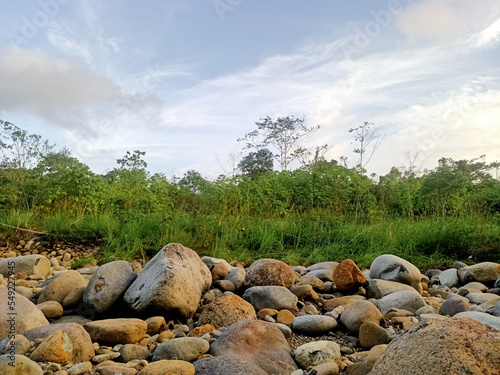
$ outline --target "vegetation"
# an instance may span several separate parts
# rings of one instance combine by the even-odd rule
[[[161,174],[149,174],[144,159],[145,153],[137,150],[117,160],[117,167],[104,175],[97,175],[65,149],[58,151],[39,136],[31,136],[14,125],[2,120],[0,130],[0,233],[13,236],[16,227],[42,232],[47,236],[73,241],[98,241],[101,245],[102,261],[150,257],[168,242],[180,242],[200,253],[228,259],[248,260],[265,257],[275,257],[291,263],[305,263],[350,258],[365,266],[381,253],[392,253],[403,257],[422,267],[445,265],[455,260],[500,261],[500,181],[489,173],[496,164],[487,165],[483,158],[456,161],[444,157],[437,168],[422,175],[417,174],[413,167],[402,171],[394,168],[376,181],[364,175],[363,163],[351,169],[334,160],[327,161],[317,156],[303,168],[276,172],[269,168],[270,152],[256,151],[246,162],[241,175],[221,176],[214,181],[206,180],[198,171],[188,171],[180,181],[171,181]]]

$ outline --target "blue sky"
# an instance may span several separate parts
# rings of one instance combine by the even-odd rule
[[[385,138],[367,166],[368,171],[383,175],[393,166],[408,165],[408,153],[417,154],[424,168],[435,168],[438,158],[471,159],[484,154],[488,162],[500,159],[500,3],[496,0],[367,0],[363,1],[191,0],[135,1],[18,0],[2,3],[0,15],[0,118],[73,150],[73,154],[98,173],[111,169],[127,150],[144,150],[150,171],[179,176],[192,168],[211,178],[229,171],[247,151],[236,139],[255,129],[255,122],[264,117],[305,116],[310,126],[319,124],[323,127],[305,141],[305,146],[330,145],[326,159],[347,157],[351,167],[357,163],[352,134],[347,131],[368,121],[374,123]]]

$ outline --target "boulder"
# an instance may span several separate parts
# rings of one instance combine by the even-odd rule
[[[47,319],[56,319],[62,316],[63,314],[63,307],[59,302],[55,301],[47,301],[37,305],[37,306],[42,312]]]
[[[354,262],[350,259],[345,259],[337,266],[333,272],[333,281],[335,285],[339,291],[345,291],[357,289],[362,286],[366,283],[366,278],[365,276]]]
[[[157,333],[161,329],[163,330],[166,326],[167,325],[164,317],[162,316],[155,316],[147,319],[145,321],[147,324],[147,329],[146,333],[151,336]]]
[[[13,271],[14,274],[19,272],[23,272],[29,275],[39,275],[47,277],[51,274],[51,264],[49,259],[42,255],[37,254],[33,255],[26,255],[13,258],[4,259],[0,260],[0,272],[3,276],[8,277],[9,271]]]
[[[253,263],[246,271],[245,280],[245,286],[249,287],[260,286],[281,286],[289,289],[295,282],[295,273],[292,268],[292,267],[281,261],[273,259],[259,259]]]
[[[420,294],[415,291],[400,291],[388,295],[382,298],[378,302],[378,307],[384,316],[391,308],[404,309],[414,313],[420,308],[426,305],[425,301]]]
[[[484,262],[469,266],[463,267],[458,270],[458,274],[462,284],[464,284],[475,281],[480,282],[495,282],[500,276],[500,264],[491,262]]]
[[[209,342],[201,338],[191,337],[181,337],[179,338],[175,338],[161,343],[154,351],[152,359],[153,361],[164,360],[171,360],[176,359],[190,362],[196,360],[201,355],[205,354],[210,348]]]
[[[167,245],[156,254],[146,265],[125,293],[123,299],[131,308],[139,312],[149,311],[148,313],[157,312],[182,317],[191,318],[197,310],[202,293],[209,288],[212,282],[210,272],[208,268],[194,251],[179,244],[173,243]]]
[[[0,300],[4,305],[0,310],[0,340],[5,338],[12,334],[21,334],[33,328],[49,325],[48,321],[40,309],[34,304],[26,298],[14,292],[13,296],[11,292],[9,296],[9,289],[4,286],[0,286]],[[12,316],[7,313],[16,313],[15,320],[12,320]],[[10,301],[14,304],[9,305]]]
[[[119,350],[120,356],[120,360],[126,363],[135,360],[148,360],[151,355],[150,350],[145,346],[134,344],[124,344]]]
[[[210,324],[217,328],[223,327],[227,327],[240,320],[247,319],[256,319],[255,309],[251,304],[235,294],[218,297],[215,301],[202,310],[198,323],[199,325]]]
[[[91,336],[93,341],[96,341],[108,344],[121,344],[136,343],[146,336],[147,324],[144,320],[132,318],[129,319],[125,318],[119,318],[117,319],[107,319],[94,321],[86,323],[83,326]]]
[[[255,286],[247,289],[243,295],[244,299],[250,302],[257,311],[266,308],[270,308],[278,310],[285,309],[296,309],[296,307],[298,300],[297,296],[293,294],[290,290],[282,286]]]
[[[223,374],[240,375],[267,375],[267,373],[254,363],[250,362],[234,357],[227,357],[222,355],[222,356],[204,358],[194,362],[195,371],[196,375],[219,375]]]
[[[68,334],[61,330],[54,330],[30,355],[30,359],[39,362],[52,362],[59,363],[74,362],[73,357],[73,345],[71,339]]]
[[[257,320],[242,320],[225,329],[216,341],[211,344],[209,353],[215,356],[224,356],[238,359],[249,362],[259,367],[265,372],[269,374],[282,375],[288,375],[293,371],[297,369],[296,365],[290,354],[291,349],[281,330],[271,323]]]
[[[44,287],[38,299],[38,304],[48,301],[56,301],[61,304],[70,292],[81,287],[86,287],[88,282],[79,272],[74,270],[65,271],[56,277],[50,279],[48,284]]]
[[[370,298],[380,299],[389,294],[399,291],[414,291],[415,289],[408,285],[393,281],[384,280],[380,279],[369,279],[366,288],[367,297]]]
[[[1,356],[0,357],[0,374],[5,375],[43,375],[43,371],[40,365],[28,358],[23,355],[16,354],[13,356],[6,354]]]
[[[295,349],[292,355],[299,366],[304,369],[324,363],[329,362],[333,362],[340,366],[341,362],[341,353],[339,345],[332,341],[320,340],[304,344]]]
[[[456,374],[496,374],[500,360],[500,331],[470,319],[453,317],[449,319],[428,321],[419,323],[394,339],[380,356],[373,367],[370,375],[393,375]]]
[[[110,309],[116,302],[120,300],[127,289],[136,278],[137,274],[133,271],[129,262],[122,260],[118,260],[100,266],[92,276],[85,290],[83,300],[86,306],[94,311],[98,314],[102,313]]]
[[[352,304],[345,306],[344,310],[341,315],[340,320],[350,331],[355,333],[358,332],[361,325],[366,322],[371,322],[375,324],[380,325],[380,321],[383,319],[383,315],[375,305],[368,301],[359,301]]]
[[[421,274],[418,268],[409,262],[397,256],[389,254],[385,254],[376,258],[372,263],[370,267],[370,279],[380,279],[394,281],[412,286],[417,292],[422,293],[421,280]]]
[[[0,341],[0,355],[8,353],[9,354],[16,354],[25,355],[31,348],[31,342],[23,335],[18,334],[13,337],[9,337],[4,339],[5,340]]]

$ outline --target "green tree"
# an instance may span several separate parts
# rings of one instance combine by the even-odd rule
[[[142,158],[145,156],[146,152],[136,150],[132,153],[128,150],[122,159],[117,159],[117,162],[121,169],[135,170],[140,169],[147,169],[147,164]]]
[[[255,152],[250,153],[244,157],[242,159],[238,165],[238,167],[242,172],[246,176],[252,179],[254,179],[263,174],[269,172],[273,172],[273,156],[272,152],[267,149],[263,148]]]

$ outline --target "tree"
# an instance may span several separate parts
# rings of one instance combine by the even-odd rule
[[[250,153],[242,159],[238,165],[238,168],[242,171],[244,175],[252,179],[254,179],[263,174],[267,172],[273,172],[273,156],[272,152],[267,149],[262,148],[256,152]]]
[[[312,127],[305,126],[306,119],[302,118],[296,118],[293,116],[281,117],[274,119],[268,116],[255,123],[258,129],[246,134],[243,138],[239,138],[238,141],[246,142],[246,148],[252,148],[261,149],[270,146],[278,152],[272,156],[278,161],[282,171],[288,170],[289,164],[300,156],[306,149],[300,146],[301,141],[308,136],[321,127],[321,125],[317,125]]]
[[[117,163],[118,163],[121,169],[135,170],[139,169],[143,169],[147,168],[147,164],[142,158],[147,152],[142,152],[136,149],[132,154],[128,150],[122,159],[117,159]]]
[[[353,151],[359,155],[359,160],[358,167],[362,172],[371,159],[374,153],[380,146],[385,136],[380,134],[378,128],[371,128],[375,124],[367,122],[364,122],[364,124],[354,128],[348,130],[350,133],[355,132],[354,140],[359,143],[359,147],[356,147]]]

